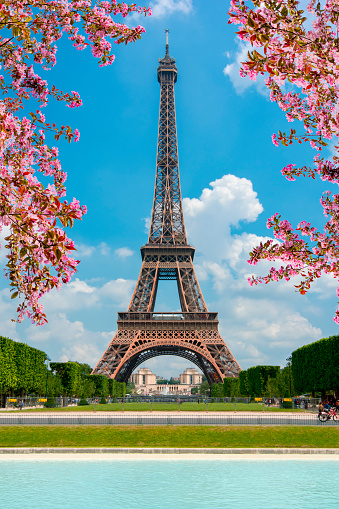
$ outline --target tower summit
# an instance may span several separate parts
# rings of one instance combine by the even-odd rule
[[[140,364],[153,357],[161,355],[176,355],[188,359],[199,367],[205,374],[209,383],[222,382],[224,377],[238,377],[240,368],[218,331],[218,313],[208,311],[194,270],[193,261],[195,249],[188,244],[184,221],[179,173],[179,166],[175,106],[174,86],[177,80],[177,70],[174,59],[169,55],[168,32],[166,29],[166,49],[164,58],[160,59],[157,74],[160,87],[160,104],[156,175],[151,222],[148,241],[141,249],[142,265],[136,287],[127,312],[118,312],[118,330],[94,370],[94,374],[102,374],[120,381],[127,381],[131,374]],[[181,307],[181,313],[154,313],[158,284],[159,280],[176,280]]]

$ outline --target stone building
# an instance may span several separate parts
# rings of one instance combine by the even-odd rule
[[[182,375],[181,373],[180,376],[180,384],[188,384],[193,386],[200,385],[202,382],[202,374],[197,371],[196,369],[192,368],[187,368]]]
[[[156,384],[156,375],[152,373],[150,369],[148,368],[140,368],[136,374],[132,374],[131,379],[131,380],[136,386],[147,385],[151,385]]]
[[[178,380],[180,384],[158,384],[157,380],[163,379],[163,377],[159,377],[152,373],[152,371],[148,368],[141,368],[134,375],[133,373],[129,380],[135,384],[136,392],[139,394],[150,395],[154,394],[173,395],[191,395],[191,389],[200,385],[202,381],[202,375],[195,368],[188,368],[178,378],[173,380]]]

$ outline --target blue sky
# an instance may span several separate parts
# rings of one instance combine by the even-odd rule
[[[153,17],[127,19],[128,24],[145,26],[146,34],[135,44],[115,47],[116,60],[111,67],[100,68],[88,50],[81,52],[75,50],[67,39],[61,41],[57,55],[57,66],[47,74],[48,81],[65,91],[75,90],[80,93],[84,105],[74,111],[58,103],[47,106],[46,119],[79,128],[81,135],[78,144],[59,142],[60,160],[68,175],[68,198],[76,197],[88,207],[88,215],[69,232],[77,245],[81,262],[78,272],[69,285],[59,292],[51,292],[43,301],[50,321],[45,327],[35,327],[27,321],[21,324],[10,322],[16,311],[4,278],[0,282],[0,334],[19,340],[46,351],[53,360],[77,360],[94,366],[116,331],[117,312],[127,309],[141,266],[140,248],[147,240],[146,224],[150,217],[154,187],[160,88],[156,76],[157,65],[165,50],[165,28],[170,28],[170,53],[177,61],[176,106],[181,183],[186,226],[190,243],[196,247],[195,267],[208,309],[219,313],[220,332],[243,369],[259,364],[286,365],[286,359],[295,348],[339,332],[332,319],[336,305],[336,281],[328,277],[321,279],[304,298],[296,293],[292,282],[250,287],[246,278],[254,272],[264,274],[270,266],[264,263],[253,268],[246,262],[250,249],[271,233],[266,228],[266,219],[277,211],[295,225],[302,220],[311,220],[318,228],[325,222],[319,201],[321,193],[332,186],[304,178],[292,184],[282,177],[280,171],[287,163],[310,164],[313,152],[305,146],[276,148],[271,141],[272,132],[291,128],[278,107],[270,102],[263,83],[240,78],[238,65],[248,50],[236,41],[235,27],[227,24],[228,1],[213,2],[213,10],[202,0],[153,0]],[[158,375],[176,376],[188,366],[187,361],[173,357],[159,357],[146,363]],[[156,310],[177,310],[179,305],[175,287],[169,282],[160,282]],[[4,262],[5,251],[0,251],[0,263]]]

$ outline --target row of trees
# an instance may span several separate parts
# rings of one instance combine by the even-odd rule
[[[241,394],[253,397],[259,397],[263,396],[270,397],[289,397],[294,394],[294,387],[290,365],[281,370],[279,366],[268,366],[262,365],[249,368],[248,370],[240,372],[239,381],[239,386]]]
[[[211,396],[214,397],[287,397],[294,395],[294,387],[293,376],[290,363],[283,370],[278,366],[256,366],[240,372],[239,378],[225,378],[223,383],[217,384],[213,384],[211,388]]]
[[[126,384],[117,381],[113,379],[109,379],[102,375],[91,375],[92,370],[88,364],[83,364],[76,362],[66,362],[62,363],[54,362],[50,364],[52,373],[52,380],[48,384],[47,392],[49,396],[55,396],[62,394],[66,396],[86,397],[105,397],[110,396],[114,398],[119,397],[124,397],[126,393]]]
[[[123,397],[126,392],[126,385],[100,375],[91,375],[92,370],[89,365],[76,362],[68,362],[62,363],[54,362],[50,363],[50,370],[47,369],[46,361],[48,358],[45,352],[31,347],[25,344],[16,342],[6,337],[0,337],[0,392],[2,396],[9,395],[24,397],[26,395],[47,395],[51,397],[55,396],[98,397]]]
[[[176,380],[172,377],[170,377],[170,379],[157,380],[157,384],[162,385],[178,385],[180,383],[179,380]]]

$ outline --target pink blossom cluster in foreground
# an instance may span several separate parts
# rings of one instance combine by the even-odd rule
[[[334,137],[339,136],[339,0],[329,0],[322,2],[310,0],[305,14],[297,0],[284,0],[277,2],[273,0],[246,2],[242,0],[232,0],[229,15],[229,22],[239,25],[238,35],[240,39],[250,42],[253,49],[248,54],[248,60],[242,64],[240,74],[254,80],[259,75],[266,76],[265,84],[271,90],[270,97],[286,114],[288,121],[298,120],[303,124],[304,134],[299,134],[292,128],[289,134],[280,131],[272,136],[273,143],[287,146],[295,143],[309,143],[317,152],[312,166],[297,167],[291,163],[281,170],[288,180],[292,181],[299,176],[319,177],[325,181],[339,184],[338,145],[332,158],[321,157],[321,149]],[[268,220],[268,227],[273,229],[277,242],[269,241],[261,244],[250,253],[249,263],[256,264],[260,259],[281,260],[284,264],[279,270],[272,268],[266,277],[252,277],[249,283],[254,284],[282,279],[289,280],[291,276],[301,275],[301,284],[296,286],[301,294],[305,294],[312,282],[326,272],[339,279],[339,195],[326,192],[320,200],[327,220],[322,233],[303,220],[294,231],[289,222],[281,220],[280,215],[276,214]],[[339,324],[339,310],[337,309],[334,319]],[[299,235],[309,237],[309,242],[305,242]]]
[[[35,71],[39,64],[47,70],[56,64],[57,42],[65,33],[79,51],[90,45],[93,56],[98,59],[100,66],[112,64],[114,58],[110,41],[127,44],[138,39],[145,30],[140,26],[129,28],[124,23],[113,21],[117,14],[125,18],[131,11],[151,15],[150,9],[113,1],[24,0],[1,0],[0,7],[0,88],[2,95],[0,102],[0,232],[6,227],[7,264],[5,270],[11,288],[12,298],[19,298],[20,302],[17,309],[19,322],[27,315],[34,323],[41,324],[47,321],[39,300],[48,291],[69,281],[79,262],[70,255],[75,249],[74,244],[67,236],[64,229],[73,226],[74,220],[81,219],[87,210],[75,198],[70,202],[65,200],[66,190],[65,186],[66,174],[61,168],[57,148],[47,145],[45,138],[64,136],[69,141],[78,141],[80,135],[79,130],[46,122],[42,109],[51,98],[64,102],[71,108],[82,105],[78,92],[66,93],[51,86]],[[28,115],[18,115],[26,106],[25,102],[34,98],[37,109]],[[51,180],[46,187],[39,180],[39,172]]]

